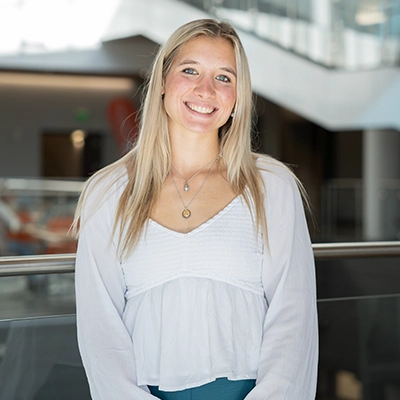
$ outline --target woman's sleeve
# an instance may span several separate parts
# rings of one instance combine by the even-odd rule
[[[284,171],[269,177],[266,183],[267,196],[266,206],[269,240],[269,248],[265,249],[263,272],[263,284],[268,307],[263,329],[263,337],[256,386],[245,400],[310,400],[315,399],[318,357],[318,326],[317,319],[315,270],[313,253],[301,198],[296,182],[290,174]]]
[[[81,220],[81,230],[78,244],[75,279],[76,289],[78,342],[83,363],[87,376],[93,400],[145,400],[155,399],[148,391],[147,387],[137,387],[136,368],[131,337],[122,319],[125,305],[124,291],[125,287],[123,276],[117,256],[114,245],[109,243],[112,224],[113,195],[109,196],[111,190],[106,191],[103,185],[98,184],[90,191]],[[95,206],[96,199],[109,198],[88,218]]]

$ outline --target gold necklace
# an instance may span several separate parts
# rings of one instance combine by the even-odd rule
[[[218,156],[214,159],[209,171],[206,177],[201,185],[194,195],[190,201],[186,206],[177,186],[175,181],[171,172],[169,170],[169,174],[183,206],[182,217],[186,219],[190,218],[191,214],[192,214],[189,208],[189,207],[196,197],[208,179],[214,167],[216,162],[221,156],[219,153]]]
[[[220,157],[220,154],[218,154],[216,158],[213,159],[204,166],[188,179],[185,179],[173,165],[171,164],[172,167],[175,171],[184,181],[184,185],[183,189],[186,193],[187,192],[190,190],[189,182],[194,178],[208,166]]]

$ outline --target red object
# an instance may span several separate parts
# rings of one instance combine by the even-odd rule
[[[121,97],[112,99],[107,108],[107,113],[108,119],[121,154],[125,154],[135,140],[138,133],[138,130],[136,121],[137,111],[133,103],[129,98]]]
[[[47,224],[47,229],[49,233],[59,234],[65,237],[59,241],[51,242],[46,242],[46,253],[49,254],[72,253],[76,252],[77,247],[77,243],[75,239],[71,237],[68,233],[73,221],[73,217],[54,217],[50,219]]]

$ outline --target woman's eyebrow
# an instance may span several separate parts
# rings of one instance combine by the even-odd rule
[[[236,77],[236,73],[235,70],[229,67],[221,67],[221,69],[231,74]]]
[[[183,61],[179,62],[178,66],[180,66],[188,64],[198,64],[200,63],[194,60],[187,59],[185,60],[181,60]]]
[[[188,59],[187,59],[179,62],[178,66],[188,65],[188,64],[192,65],[196,65],[200,64],[199,62],[194,60]],[[235,71],[235,70],[230,67],[220,67],[220,69],[229,73],[236,77],[237,75]]]

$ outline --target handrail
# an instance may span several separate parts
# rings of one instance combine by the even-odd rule
[[[0,277],[10,276],[33,275],[45,274],[64,273],[72,273],[75,269],[75,261],[76,255],[72,253],[70,254],[40,255],[9,257],[0,257]]]
[[[0,192],[11,193],[15,194],[16,193],[30,194],[35,193],[58,194],[73,195],[78,196],[82,189],[84,184],[84,181],[72,180],[51,179],[17,178],[0,178]]]
[[[0,257],[0,277],[30,275],[65,273],[72,273],[75,269],[75,253],[70,254],[40,255],[9,257]],[[323,243],[313,244],[314,256],[316,260],[321,260],[345,258],[380,257],[400,257],[400,241],[394,241],[392,242],[359,242],[337,243]]]
[[[341,258],[386,257],[400,257],[400,241],[386,241],[384,242],[357,242],[335,243],[329,243],[313,244],[314,256],[316,260],[337,259]]]

